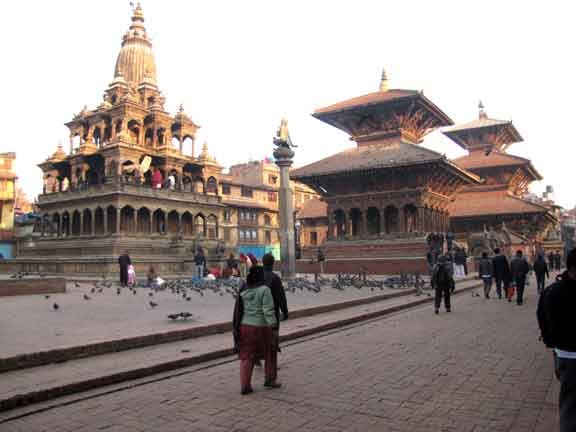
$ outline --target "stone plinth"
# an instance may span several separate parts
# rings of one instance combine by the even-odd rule
[[[0,297],[6,296],[41,294],[64,293],[66,292],[66,278],[48,278],[34,278],[14,279],[0,280]]]

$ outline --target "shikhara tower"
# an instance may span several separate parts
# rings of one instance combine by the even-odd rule
[[[223,254],[223,246],[219,240],[219,223],[224,206],[219,195],[219,177],[222,169],[209,154],[206,145],[199,156],[194,156],[194,142],[198,125],[180,108],[174,117],[166,111],[164,97],[159,89],[152,44],[147,32],[142,7],[138,4],[133,13],[130,26],[123,38],[112,81],[105,90],[103,100],[95,110],[83,109],[66,125],[70,131],[70,142],[67,154],[62,146],[40,166],[44,174],[44,192],[39,198],[39,209],[42,216],[41,237],[32,244],[22,246],[19,256],[31,270],[42,268],[48,271],[74,273],[99,273],[115,270],[115,258],[122,250],[129,249],[134,257],[139,271],[145,271],[153,263],[157,271],[168,273],[186,272],[192,248],[202,245],[212,260]],[[176,183],[172,189],[153,190],[149,187],[151,174],[149,167],[162,173],[164,179],[172,175]]]

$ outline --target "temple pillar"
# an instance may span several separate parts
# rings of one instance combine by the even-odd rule
[[[116,234],[118,235],[120,234],[121,220],[121,210],[120,208],[116,208]]]
[[[179,211],[178,216],[178,221],[177,232],[180,236],[182,233],[182,215]],[[217,228],[216,226],[216,238],[218,238]]]
[[[137,233],[137,212],[135,208],[133,211],[133,217],[131,233],[133,233],[135,236]]]
[[[334,222],[333,213],[330,207],[329,206],[327,211],[328,215],[328,231],[327,240],[333,240],[334,238]]]
[[[79,215],[79,230],[78,235],[81,236],[83,235],[84,231],[84,223],[83,212],[80,212]]]
[[[91,236],[95,236],[96,226],[96,212],[91,210],[91,221],[90,234]]]
[[[368,208],[364,207],[362,209],[362,213],[361,217],[362,219],[360,225],[361,229],[360,236],[361,238],[366,239],[368,236],[368,224],[367,209]]]
[[[426,212],[424,207],[417,207],[417,213],[416,230],[414,231],[420,232],[424,232],[426,231],[425,224],[426,216]]]
[[[107,235],[108,233],[108,212],[106,208],[103,212],[103,235]]]
[[[153,234],[157,231],[154,230],[154,215],[152,212],[150,216],[149,230],[149,234]]]

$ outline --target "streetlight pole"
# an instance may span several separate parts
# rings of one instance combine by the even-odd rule
[[[288,134],[287,121],[282,119],[280,127],[273,142],[276,147],[273,154],[275,158],[276,165],[280,168],[279,208],[280,226],[281,260],[281,271],[283,277],[294,277],[295,273],[295,244],[294,221],[292,190],[290,186],[290,180],[289,169],[293,162],[294,152],[291,148],[295,147],[292,143]]]

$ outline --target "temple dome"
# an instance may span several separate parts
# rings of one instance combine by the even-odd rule
[[[125,81],[130,85],[136,87],[143,81],[156,84],[156,68],[154,56],[152,50],[152,44],[144,26],[144,16],[140,4],[138,4],[133,13],[131,26],[123,38],[122,46],[117,58],[115,69],[114,78],[122,76]]]

